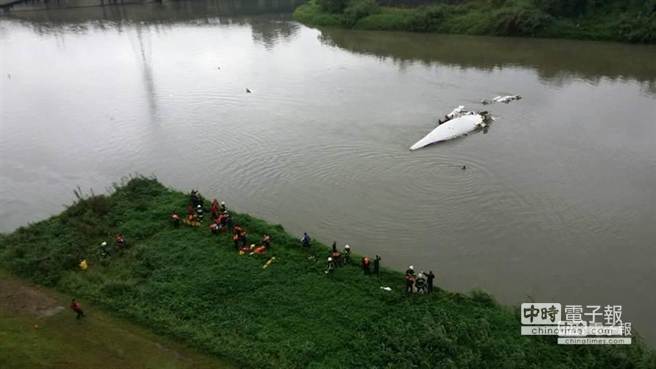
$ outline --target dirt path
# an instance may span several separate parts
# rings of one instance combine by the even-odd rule
[[[74,313],[65,308],[70,300],[50,290],[36,286],[10,276],[6,272],[0,271],[0,361],[2,369],[53,369],[57,368],[76,369],[133,369],[186,369],[197,368],[220,369],[232,369],[236,368],[212,357],[195,352],[167,339],[155,335],[130,323],[110,317],[82,301],[88,316],[78,321]]]
[[[35,286],[30,286],[23,282],[6,276],[7,275],[0,275],[0,306],[0,312],[12,314],[26,314],[38,317],[45,317],[54,315],[64,310],[64,306],[60,304],[56,299],[45,291]]]

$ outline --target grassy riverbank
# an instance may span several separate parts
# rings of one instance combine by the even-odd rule
[[[281,225],[272,225],[244,214],[234,214],[235,221],[248,229],[250,239],[257,240],[266,232],[274,238],[270,255],[237,255],[228,235],[212,236],[206,228],[172,227],[167,219],[172,209],[183,211],[189,201],[186,195],[166,188],[154,180],[139,178],[118,187],[112,195],[79,200],[59,215],[0,237],[0,263],[14,273],[102,306],[113,313],[139,323],[158,333],[174,337],[192,346],[253,368],[649,368],[656,367],[656,355],[641,344],[619,347],[557,346],[553,337],[524,337],[520,335],[518,313],[509,308],[497,305],[486,293],[475,293],[469,296],[440,290],[433,295],[405,297],[401,290],[403,281],[401,272],[384,270],[380,277],[366,276],[355,266],[342,267],[328,277],[323,271],[327,248],[315,244],[311,251],[301,250],[297,238],[286,233]],[[119,231],[127,237],[129,249],[104,261],[98,254],[97,245]],[[81,257],[89,259],[90,269],[81,272],[77,265]],[[276,259],[266,270],[262,267],[272,254]],[[391,286],[392,292],[381,290],[379,286]]]
[[[387,6],[379,6],[376,0],[311,0],[294,11],[294,18],[304,23],[317,26],[334,26],[358,29],[448,33],[457,34],[566,38],[596,40],[610,40],[641,43],[656,43],[656,1],[584,0],[436,0],[428,5],[412,7],[406,6],[403,1],[384,2]]]

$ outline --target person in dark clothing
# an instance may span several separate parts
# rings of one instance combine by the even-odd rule
[[[363,257],[361,261],[361,265],[365,275],[369,275],[370,273],[370,260],[367,256]]]
[[[235,232],[233,235],[233,240],[236,252],[237,251],[239,251],[240,242],[239,233]]]
[[[432,293],[434,284],[435,274],[434,274],[431,269],[427,275],[428,289],[428,293]]]
[[[233,225],[232,217],[230,215],[228,211],[224,211],[223,213],[224,213],[226,220],[225,222],[227,229],[231,229]]]
[[[196,208],[197,206],[202,204],[202,201],[199,194],[197,190],[194,189],[191,191],[190,198],[193,208]]]
[[[336,253],[337,251],[336,241],[334,241],[332,245],[332,253]]]
[[[308,248],[310,247],[311,239],[307,233],[305,231],[304,234],[302,238],[301,239],[301,243],[304,248]]]
[[[376,255],[373,264],[373,273],[378,276],[379,275],[380,261],[381,259],[379,255]]]
[[[70,307],[73,311],[77,314],[76,319],[79,319],[85,316],[80,304],[76,299],[72,299],[72,301]]]
[[[235,226],[233,229],[233,239],[235,247],[236,250],[239,251],[240,243],[241,240],[240,235],[243,231],[241,227],[239,225],[235,225]]]
[[[226,204],[223,200],[220,205],[219,210],[222,212],[226,212],[227,210]]]
[[[126,243],[124,236],[120,233],[118,233],[115,238],[116,249],[121,250],[125,249]]]

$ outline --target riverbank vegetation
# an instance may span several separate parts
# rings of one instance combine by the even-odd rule
[[[439,290],[428,296],[406,296],[403,292],[403,274],[383,268],[379,277],[366,275],[355,265],[341,267],[331,274],[324,273],[328,248],[316,242],[308,249],[302,249],[298,238],[287,233],[282,226],[269,224],[245,214],[232,213],[234,220],[248,231],[250,240],[256,240],[266,233],[272,236],[273,245],[266,255],[237,254],[229,234],[211,235],[207,227],[172,226],[169,220],[172,210],[183,212],[189,201],[188,195],[168,189],[153,179],[136,178],[116,188],[113,194],[83,197],[59,215],[0,237],[0,264],[18,275],[71,294],[86,302],[94,302],[112,313],[139,323],[160,334],[171,336],[207,352],[236,361],[243,367],[268,368],[616,368],[656,368],[656,355],[639,342],[628,346],[558,346],[554,337],[521,337],[518,311],[497,304],[487,293],[475,292],[467,295]],[[104,257],[97,246],[120,231],[127,239],[127,249]],[[79,270],[80,259],[88,260],[88,270]],[[273,255],[276,259],[264,267]]]
[[[373,0],[311,0],[295,10],[294,17],[301,22],[318,26],[332,26],[372,30],[385,30],[482,35],[548,37],[600,40],[611,40],[640,43],[656,43],[656,0],[437,0],[422,2],[416,7],[417,2]]]

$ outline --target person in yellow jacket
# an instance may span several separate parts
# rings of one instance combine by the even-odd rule
[[[82,259],[80,263],[79,264],[80,269],[84,271],[88,269],[88,264],[86,260],[87,259]]]

